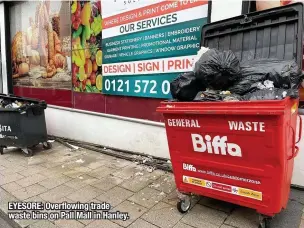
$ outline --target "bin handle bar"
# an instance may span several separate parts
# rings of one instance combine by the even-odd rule
[[[299,147],[294,144],[300,143],[298,142],[301,140],[302,134],[302,119],[300,115],[298,113],[298,116],[300,120],[299,125],[299,130],[298,139],[295,143],[295,130],[291,127],[293,134],[293,139],[294,145],[292,146],[293,150],[292,155],[287,159],[290,160],[294,158],[298,155],[299,151]]]
[[[294,158],[298,155],[299,149],[299,147],[298,146],[294,146],[293,150],[293,154],[287,159],[290,160]]]
[[[290,159],[294,158],[295,152],[295,139],[296,141],[295,136],[295,131],[292,127],[292,126],[289,125],[290,128],[292,132],[292,155],[288,157],[288,160],[292,160]]]
[[[292,148],[292,155],[288,157],[288,160],[290,160],[296,157],[299,151],[299,147],[294,144],[296,144],[295,139],[296,139],[295,136],[296,138],[295,134],[295,130],[290,126],[290,127],[292,131],[292,143],[293,141]]]
[[[299,130],[298,139],[296,143],[296,144],[299,143],[300,139],[301,141],[302,135],[302,119],[300,115],[298,113],[299,120],[300,118],[299,126]]]

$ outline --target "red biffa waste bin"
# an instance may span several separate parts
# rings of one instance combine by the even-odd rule
[[[178,204],[178,209],[182,212],[188,211],[190,207],[190,201],[187,195],[192,193],[209,197],[256,209],[262,216],[260,227],[269,227],[269,219],[286,207],[289,195],[294,159],[298,151],[296,144],[301,136],[296,130],[298,103],[297,99],[286,98],[282,100],[249,101],[231,102],[162,102],[157,111],[163,113],[165,122],[168,142],[177,189],[183,194],[183,198]],[[203,26],[202,37],[202,44],[206,47],[224,50],[232,50],[242,60],[273,57],[283,59],[289,59],[296,58],[301,66],[302,56],[302,36],[303,4],[294,4],[287,6],[239,17]],[[300,121],[300,133],[302,125]]]

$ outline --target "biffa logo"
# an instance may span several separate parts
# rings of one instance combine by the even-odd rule
[[[221,136],[216,136],[212,139],[210,135],[205,135],[205,138],[201,135],[197,134],[191,134],[192,140],[193,148],[195,152],[206,152],[206,151],[211,154],[218,154],[225,155],[229,154],[230,156],[241,157],[242,157],[242,152],[240,147],[236,144],[227,142],[227,136],[219,137]]]
[[[183,163],[183,169],[186,170],[194,172],[196,172],[196,168],[192,165]]]

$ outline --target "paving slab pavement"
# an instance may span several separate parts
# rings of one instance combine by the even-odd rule
[[[192,197],[192,208],[187,214],[181,214],[176,210],[177,196],[173,174],[158,170],[152,171],[144,166],[110,156],[83,149],[73,151],[54,141],[52,150],[46,151],[40,148],[35,149],[35,155],[29,158],[24,156],[19,150],[12,149],[6,150],[4,155],[0,157],[0,228],[22,227],[33,228],[118,228],[126,227],[139,228],[258,228],[258,214],[253,210],[241,207],[221,201],[197,196]],[[87,206],[92,202],[102,205],[111,204],[110,212],[127,212],[129,217],[126,221],[118,220],[78,219],[54,219],[54,217],[43,220],[25,220],[17,219],[13,222],[8,219],[8,203],[14,201],[32,202],[71,203],[80,202]],[[272,228],[304,228],[304,191],[292,189],[288,208],[275,217],[272,222]],[[42,210],[49,213],[53,212],[52,216],[56,216],[56,210]],[[109,212],[106,216],[114,216]],[[66,218],[70,215],[66,213]]]
[[[0,227],[3,228],[13,228],[13,226],[12,226],[6,221],[2,218],[0,216]]]

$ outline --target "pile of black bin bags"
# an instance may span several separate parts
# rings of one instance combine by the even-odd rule
[[[171,93],[174,99],[180,101],[238,101],[269,100],[279,100],[289,96],[293,98],[298,98],[298,88],[302,80],[302,72],[295,60],[262,59],[240,62],[236,56],[232,51],[220,51],[213,49],[203,48],[198,53],[197,61],[195,63],[192,72],[182,74],[171,82]]]

